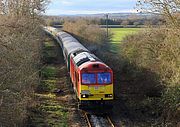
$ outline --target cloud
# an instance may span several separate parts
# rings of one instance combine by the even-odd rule
[[[105,11],[107,10],[101,11],[103,10],[100,11],[96,10],[98,11],[93,10],[95,11],[91,10],[93,11],[83,10],[85,11],[79,10],[63,10],[55,9],[51,9],[45,14],[50,15],[65,15],[63,14],[69,15],[84,14],[92,14],[107,13],[136,13],[138,12],[134,9],[125,10],[121,10],[117,11],[119,10],[115,11],[116,10],[112,11]]]
[[[67,0],[61,0],[61,2],[63,5],[67,5],[68,6],[73,5],[73,2],[71,2]]]
[[[110,13],[127,12],[135,12],[134,6],[135,7],[136,0],[52,0],[52,2],[49,6],[49,8],[46,13],[46,14],[51,15],[69,14],[87,14],[104,13]]]

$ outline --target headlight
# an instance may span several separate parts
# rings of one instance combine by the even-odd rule
[[[112,98],[114,96],[111,94],[105,94],[105,98]]]
[[[83,95],[82,93],[81,98],[88,98],[88,95],[84,94]]]

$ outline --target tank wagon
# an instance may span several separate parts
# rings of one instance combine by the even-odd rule
[[[113,91],[113,72],[111,68],[109,67],[93,54],[86,48],[76,39],[68,33],[63,31],[59,31],[52,27],[46,27],[44,28],[47,33],[52,35],[57,41],[61,47],[63,52],[64,58],[67,65],[68,71],[69,72],[72,83],[73,88],[80,103],[80,104],[95,103],[104,103],[108,101],[113,100],[114,96]]]

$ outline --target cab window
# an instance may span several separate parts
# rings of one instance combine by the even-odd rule
[[[96,75],[92,73],[85,73],[83,74],[82,75],[82,84],[95,84],[96,82]]]
[[[110,84],[111,82],[111,74],[109,73],[99,73],[97,74],[98,76],[98,84]]]

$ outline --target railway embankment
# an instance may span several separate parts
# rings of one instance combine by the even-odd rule
[[[71,88],[70,85],[69,74],[68,76],[66,65],[65,65],[63,56],[59,45],[50,37],[46,36],[43,41],[42,44],[42,55],[41,60],[42,64],[40,74],[41,79],[34,96],[35,100],[34,102],[34,106],[29,109],[30,114],[29,117],[27,124],[28,127],[36,127],[40,126],[55,127],[53,126],[62,127],[74,126],[78,127],[85,126],[86,124],[81,116],[81,115],[77,110],[76,106],[76,101]]]

